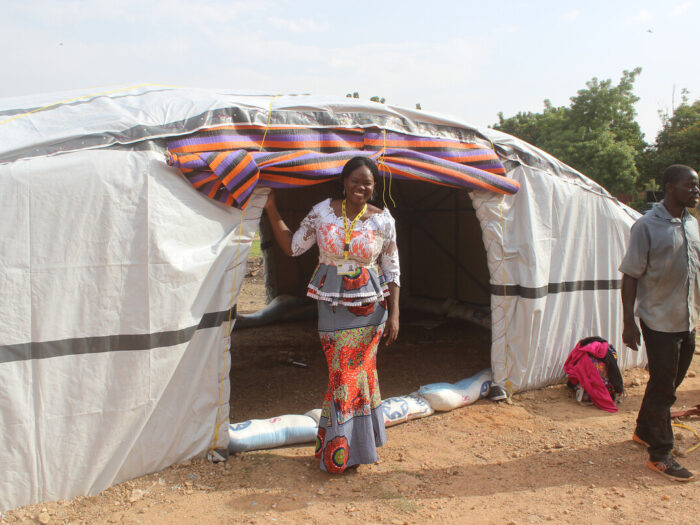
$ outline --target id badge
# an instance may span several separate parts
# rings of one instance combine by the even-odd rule
[[[354,274],[357,268],[357,264],[352,261],[342,261],[337,264],[337,275],[344,276]]]

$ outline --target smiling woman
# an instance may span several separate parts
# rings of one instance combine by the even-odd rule
[[[387,345],[395,341],[399,330],[399,263],[394,220],[387,210],[382,210],[368,203],[373,194],[379,169],[372,159],[358,156],[348,161],[341,172],[344,199],[327,199],[315,205],[302,222],[298,231],[292,234],[277,210],[274,191],[270,195],[265,207],[275,237],[285,253],[291,256],[301,255],[317,242],[319,249],[319,261],[308,286],[307,295],[317,300],[319,317],[318,329],[329,370],[328,388],[323,402],[316,443],[316,454],[321,460],[321,468],[331,473],[340,473],[348,468],[377,461],[376,448],[385,444],[385,432],[376,367],[376,356],[379,343],[383,336]]]

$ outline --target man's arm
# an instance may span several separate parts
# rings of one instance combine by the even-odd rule
[[[621,293],[623,309],[623,332],[622,337],[625,345],[635,351],[637,351],[641,342],[641,335],[634,318],[634,305],[636,300],[637,290],[637,279],[623,273]]]

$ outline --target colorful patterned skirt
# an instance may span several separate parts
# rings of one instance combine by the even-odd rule
[[[347,467],[377,462],[377,448],[384,444],[386,437],[376,367],[376,355],[387,317],[386,303],[371,303],[361,306],[331,306],[328,302],[318,301],[319,320],[318,328],[329,371],[329,383],[323,402],[316,443],[316,455],[320,460],[321,469],[331,473],[342,473]]]

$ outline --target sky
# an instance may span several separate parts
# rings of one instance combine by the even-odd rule
[[[700,20],[700,0],[512,1],[489,2],[424,0],[335,2],[331,1],[207,0],[0,0],[0,45],[3,50],[0,72],[0,98],[71,90],[151,83],[206,88],[225,88],[244,93],[343,95],[357,91],[363,99],[382,95],[389,104],[414,108],[417,102],[425,110],[449,116],[473,125],[486,126],[497,123],[499,111],[507,117],[522,111],[542,111],[544,99],[563,106],[594,77],[618,81],[624,69],[643,68],[635,84],[639,122],[648,142],[652,142],[661,125],[660,113],[680,103],[682,89],[689,90],[690,101],[700,98],[700,42],[696,33]]]

